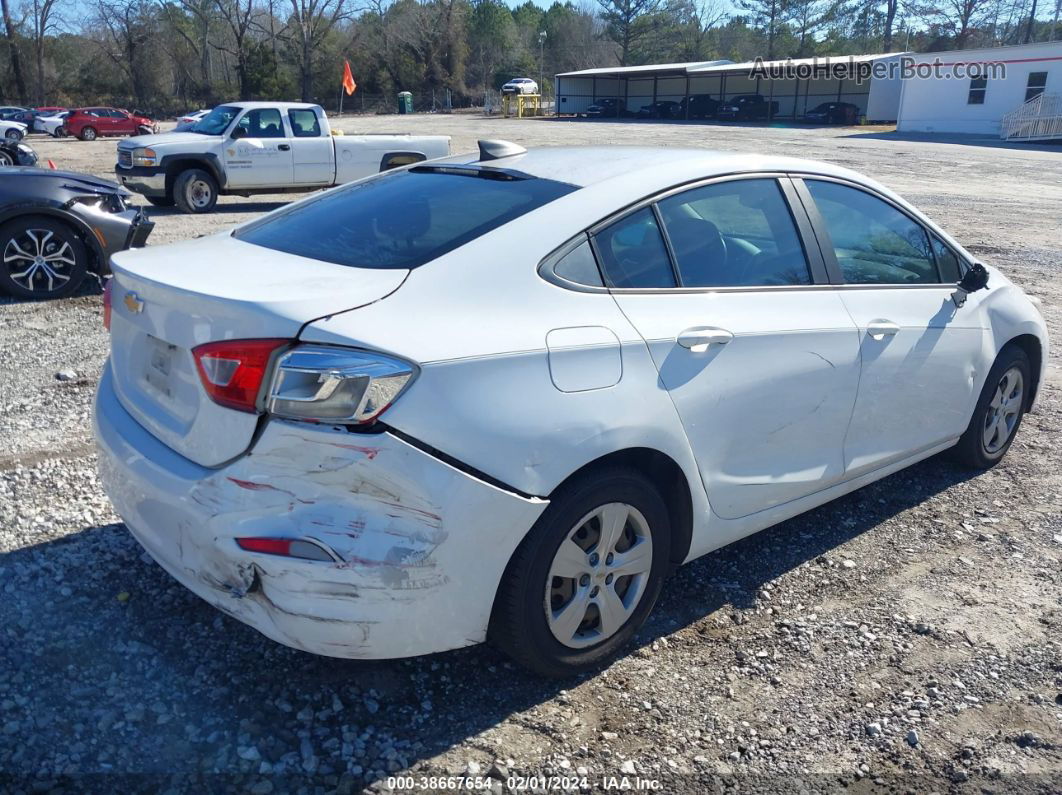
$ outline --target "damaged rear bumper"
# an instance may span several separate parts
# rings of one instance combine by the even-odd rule
[[[152,436],[125,411],[115,394],[109,363],[97,393],[95,417],[102,482],[116,509],[142,546],[177,580],[211,604],[285,645],[328,656],[374,659],[415,656],[484,641],[495,592],[510,555],[547,504],[545,500],[525,498],[481,481],[388,434],[357,435],[325,427],[271,420],[250,453],[220,469],[206,469],[184,458]],[[332,561],[307,560],[248,552],[237,547],[237,537],[304,538],[331,551]]]

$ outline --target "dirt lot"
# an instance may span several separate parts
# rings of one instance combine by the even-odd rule
[[[0,790],[224,789],[248,791],[387,789],[387,777],[428,775],[583,776],[593,791],[645,778],[666,792],[870,790],[1059,791],[1062,787],[1062,458],[1059,358],[1053,354],[1038,413],[1029,417],[1004,464],[976,477],[936,458],[689,565],[671,581],[637,648],[600,675],[561,685],[534,680],[485,646],[411,661],[372,664],[317,658],[278,646],[200,602],[149,560],[117,521],[97,483],[89,422],[92,393],[108,346],[95,290],[53,303],[0,302]],[[917,203],[971,249],[1040,297],[1055,339],[1062,339],[1062,147],[1007,147],[988,143],[900,140],[887,133],[785,128],[417,116],[345,120],[347,131],[412,130],[452,134],[455,151],[471,150],[478,137],[503,137],[526,144],[615,143],[686,145],[790,154],[833,161],[870,174]],[[153,209],[156,245],[226,228],[291,198],[222,199],[219,212],[204,218]],[[109,176],[115,143],[38,139],[30,142],[61,166]]]

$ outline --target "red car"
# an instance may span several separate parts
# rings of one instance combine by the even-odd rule
[[[106,107],[89,107],[72,110],[63,125],[67,133],[87,142],[102,136],[118,136],[143,134],[157,132],[157,126],[151,119],[133,114],[126,110]]]

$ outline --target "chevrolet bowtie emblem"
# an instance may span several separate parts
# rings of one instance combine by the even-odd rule
[[[134,314],[138,314],[143,311],[145,303],[135,292],[130,291],[126,293],[124,300],[124,304],[129,311]]]

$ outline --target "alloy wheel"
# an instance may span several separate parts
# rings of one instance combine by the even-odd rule
[[[630,505],[614,502],[600,506],[586,515],[573,527],[554,555],[546,585],[545,607],[548,626],[555,639],[569,648],[582,648],[602,642],[616,633],[633,613],[641,600],[649,580],[653,559],[652,537],[646,520],[640,511]]]
[[[4,249],[3,260],[12,281],[19,286],[31,292],[41,291],[41,287],[45,281],[48,287],[43,292],[53,292],[61,288],[69,282],[71,276],[66,272],[75,265],[74,253],[69,243],[57,237],[51,230],[29,228],[9,239]]]
[[[1010,439],[1020,418],[1024,397],[1024,384],[1022,374],[1018,367],[1010,367],[1001,378],[986,412],[982,436],[982,441],[986,452],[991,455],[996,453],[1004,447]]]

